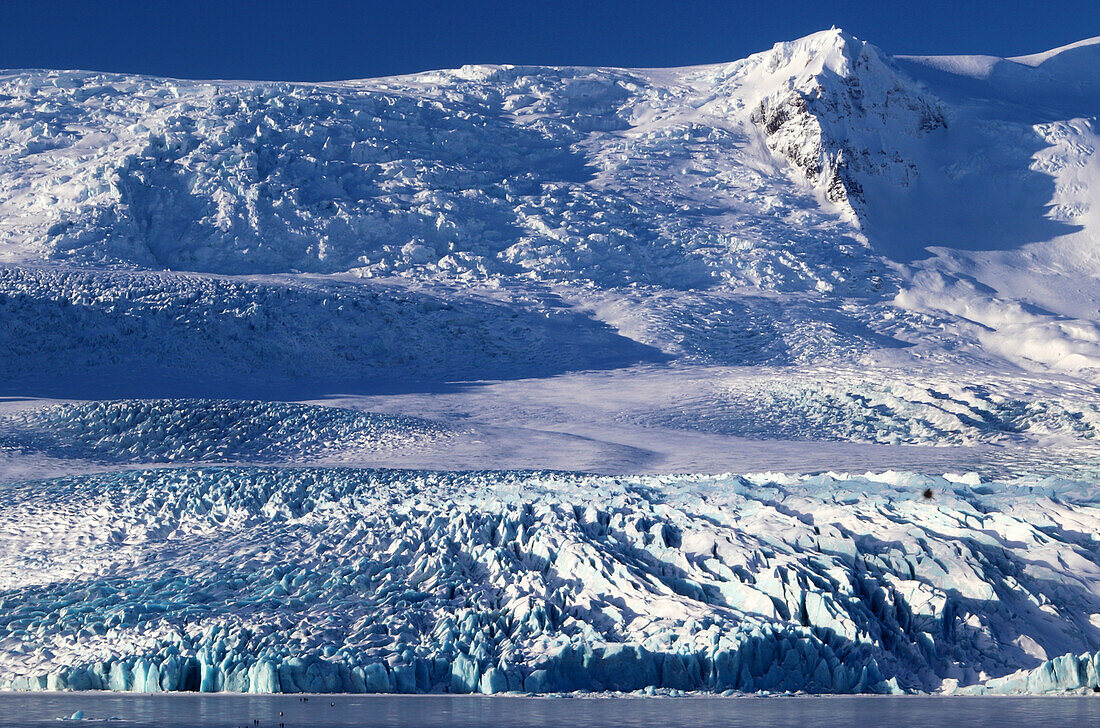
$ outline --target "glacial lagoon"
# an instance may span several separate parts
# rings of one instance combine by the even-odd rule
[[[128,728],[320,728],[352,726],[371,728],[568,728],[716,727],[777,728],[783,726],[853,728],[958,728],[1040,726],[1049,727],[1100,725],[1100,697],[950,697],[934,696],[738,697],[635,698],[631,697],[542,698],[465,696],[229,695],[139,695],[111,693],[0,693],[0,728],[27,728],[41,726],[124,726]],[[82,710],[83,720],[67,719]]]

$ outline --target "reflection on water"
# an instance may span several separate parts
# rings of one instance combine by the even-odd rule
[[[527,728],[562,726],[570,728],[601,728],[642,726],[707,728],[726,726],[765,728],[776,726],[859,728],[1011,727],[1029,725],[1048,727],[1100,725],[1100,698],[1080,697],[1039,698],[1035,697],[897,697],[683,698],[679,699],[597,698],[533,699],[517,697],[427,696],[301,696],[181,695],[135,695],[111,693],[42,694],[12,693],[0,695],[0,728],[71,725],[246,728],[323,728],[327,726]],[[85,721],[58,722],[79,710],[84,712]]]

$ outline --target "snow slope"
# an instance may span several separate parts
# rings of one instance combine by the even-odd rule
[[[314,84],[191,81],[75,71],[0,71],[0,655],[0,683],[17,688],[275,691],[729,690],[1050,692],[1096,687],[1099,615],[1094,492],[1100,473],[1100,284],[1099,39],[1020,58],[894,56],[834,28],[725,64],[677,69],[475,66],[390,78]]]

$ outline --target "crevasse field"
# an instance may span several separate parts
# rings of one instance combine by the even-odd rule
[[[1100,38],[1028,57],[895,57],[833,29],[725,65],[657,70],[472,66],[411,76],[321,84],[203,82],[67,71],[0,72],[0,687],[21,690],[472,693],[593,691],[1050,693],[1100,690],[1100,53]]]

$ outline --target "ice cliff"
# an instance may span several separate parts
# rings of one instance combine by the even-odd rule
[[[789,477],[761,476],[600,477],[532,472],[447,473],[308,469],[207,468],[139,471],[8,485],[1,495],[0,657],[10,687],[28,689],[74,689],[329,692],[467,692],[673,689],[723,691],[895,692],[956,686],[1037,691],[1095,686],[1094,659],[1067,673],[1059,654],[1100,646],[1100,600],[1089,588],[1100,573],[1095,501],[1088,488],[1064,481],[1007,484],[910,475]],[[1004,677],[1031,664],[1037,677]]]

